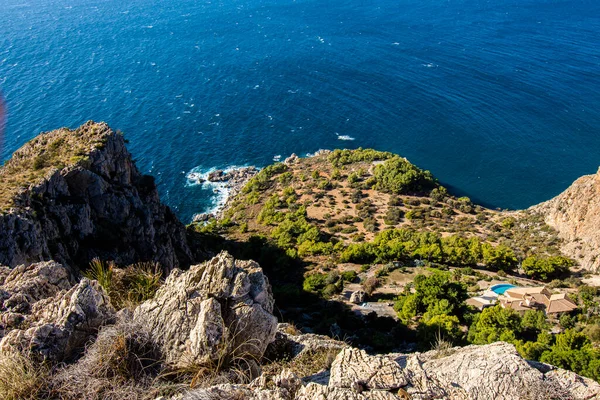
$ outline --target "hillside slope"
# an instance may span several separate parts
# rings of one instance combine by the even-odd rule
[[[548,201],[532,207],[531,210],[539,213],[543,216],[546,223],[556,229],[562,241],[561,249],[566,254],[578,261],[583,268],[595,272],[600,271],[600,169],[596,174],[584,176],[578,179],[567,189],[556,197]]]

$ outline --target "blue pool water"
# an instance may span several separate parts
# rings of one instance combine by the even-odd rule
[[[522,208],[555,196],[580,175],[594,173],[600,163],[600,2],[593,0],[329,0],[2,0],[0,8],[0,91],[4,93],[8,114],[2,152],[3,159],[38,132],[64,126],[76,126],[89,119],[104,120],[126,133],[139,168],[156,176],[162,198],[185,220],[213,204],[212,190],[187,184],[185,175],[194,168],[201,170],[232,165],[267,165],[276,155],[303,154],[325,148],[364,146],[397,152],[436,175],[456,192],[493,207]]]
[[[509,284],[498,284],[491,287],[490,288],[492,291],[500,295],[504,294],[505,291],[512,288],[516,287],[516,286]]]

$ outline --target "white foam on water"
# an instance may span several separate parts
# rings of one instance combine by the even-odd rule
[[[186,174],[186,187],[191,187],[200,185],[202,189],[209,190],[212,192],[210,199],[210,204],[207,208],[200,210],[200,214],[214,214],[225,205],[230,195],[231,191],[227,186],[227,182],[214,182],[208,181],[209,174],[217,170],[221,170],[226,173],[236,169],[248,167],[248,165],[241,166],[233,165],[222,168],[212,167],[208,169],[203,169],[201,166],[195,167]]]
[[[349,141],[354,141],[355,139],[355,138],[348,135],[341,135],[336,132],[336,137],[337,135],[338,140]]]

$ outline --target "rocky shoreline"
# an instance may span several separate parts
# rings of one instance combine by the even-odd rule
[[[246,166],[244,167],[235,167],[224,169],[217,169],[204,174],[193,172],[187,175],[189,180],[196,184],[210,185],[215,193],[221,197],[221,200],[217,203],[216,207],[212,212],[195,214],[193,218],[193,222],[207,222],[211,219],[216,218],[220,218],[224,209],[228,206],[229,202],[238,194],[248,181],[254,177],[260,170],[254,166]]]
[[[231,202],[240,192],[247,182],[259,173],[261,169],[254,166],[243,166],[212,170],[206,173],[192,172],[187,175],[188,180],[193,184],[210,185],[214,193],[221,197],[212,211],[208,212],[195,214],[192,221],[198,223],[204,223],[214,219],[220,219],[223,215],[223,211],[227,209]],[[293,153],[283,161],[283,164],[290,165],[294,164],[299,158],[295,153]],[[321,149],[314,153],[308,154],[305,157],[313,157],[330,153],[330,150]]]

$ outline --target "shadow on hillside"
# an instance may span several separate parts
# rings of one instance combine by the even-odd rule
[[[388,352],[405,348],[416,339],[414,331],[390,317],[379,317],[374,312],[364,316],[359,315],[351,310],[347,304],[338,301],[325,299],[314,293],[303,291],[304,276],[307,266],[302,260],[288,256],[285,251],[261,237],[252,237],[247,241],[239,241],[229,240],[214,234],[200,233],[188,230],[188,237],[191,248],[197,250],[199,263],[223,250],[229,251],[237,259],[250,259],[259,263],[271,283],[275,300],[275,314],[281,322],[291,323],[304,332],[321,334],[345,341],[355,346],[374,352]]]

